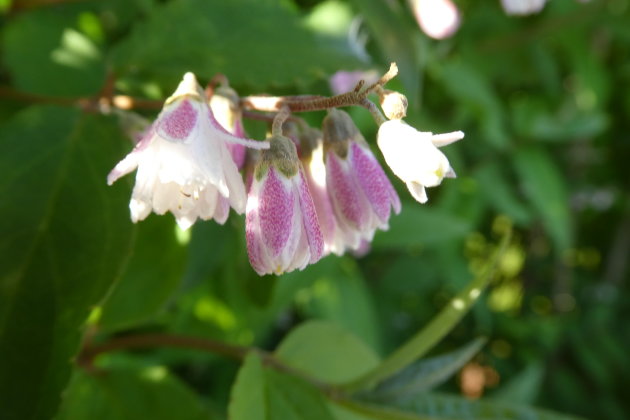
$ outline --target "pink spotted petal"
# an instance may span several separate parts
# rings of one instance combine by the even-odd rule
[[[297,186],[302,217],[304,229],[308,243],[308,247],[310,251],[310,263],[314,263],[322,257],[324,248],[324,242],[313,199],[308,188],[308,184],[301,166],[297,180]]]
[[[190,99],[182,99],[175,102],[170,105],[171,109],[165,107],[157,122],[159,124],[157,128],[159,135],[171,141],[184,141],[191,135],[197,123],[198,117],[198,109],[192,104]]]
[[[392,205],[397,213],[400,211],[400,201],[394,189],[377,160],[368,148],[361,147],[357,142],[352,142],[350,149],[350,158],[355,171],[360,185],[375,213],[382,223],[387,223],[390,216],[390,208]]]
[[[278,257],[283,251],[290,237],[293,228],[294,197],[291,192],[277,174],[274,168],[270,167],[266,178],[263,183],[259,199],[259,204],[258,213],[260,220],[260,227],[264,245],[268,248],[272,257]]]
[[[369,219],[368,209],[364,208],[366,200],[362,197],[362,193],[356,181],[349,170],[347,162],[343,162],[334,152],[330,151],[327,153],[326,166],[326,181],[328,189],[333,205],[333,207],[339,219],[348,224],[354,229],[361,230],[365,226]]]

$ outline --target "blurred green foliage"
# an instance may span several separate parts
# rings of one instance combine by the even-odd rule
[[[406,1],[237,0],[120,0],[84,1],[0,0],[0,389],[0,419],[19,419],[256,418],[333,418],[347,420],[369,418],[563,418],[553,412],[532,410],[531,405],[591,419],[624,419],[630,417],[629,387],[630,281],[630,137],[630,4],[629,0],[550,1],[538,16],[506,17],[498,2],[457,1],[463,25],[451,39],[432,41],[420,31]],[[411,101],[407,122],[426,132],[464,131],[467,139],[445,150],[459,177],[429,191],[428,205],[415,203],[398,180],[391,177],[403,201],[403,212],[390,220],[390,231],[377,233],[370,253],[363,257],[329,257],[301,272],[259,278],[247,264],[243,218],[233,214],[225,226],[203,221],[187,233],[179,230],[170,216],[153,216],[136,226],[127,217],[132,178],[107,188],[105,175],[132,147],[113,114],[95,111],[90,100],[106,92],[109,81],[116,93],[147,99],[165,99],[185,71],[194,71],[204,83],[216,73],[226,74],[239,94],[330,94],[327,80],[336,70],[386,70],[390,61],[397,61],[401,75],[387,86],[403,91]],[[298,375],[271,368],[264,354],[250,353],[242,365],[207,352],[163,347],[102,353],[87,367],[78,356],[82,345],[143,333],[184,334],[270,350],[275,358],[324,382],[346,383],[371,370],[429,322],[473,278],[481,275],[511,225],[515,233],[500,258],[489,290],[466,317],[424,359],[380,384],[381,390],[410,386],[414,393],[383,408],[373,395],[363,394],[362,400],[335,400]],[[351,113],[373,146],[376,127],[364,109]],[[467,378],[476,372],[484,399],[471,402]],[[479,353],[472,339],[488,337]],[[265,130],[259,122],[250,123],[251,134]],[[156,114],[149,110],[137,110],[149,118]],[[319,113],[306,118],[317,125]]]

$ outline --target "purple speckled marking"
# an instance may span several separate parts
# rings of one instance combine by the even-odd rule
[[[164,116],[161,122],[161,128],[167,136],[173,139],[178,139],[182,140],[187,138],[194,128],[198,117],[197,112],[187,99],[184,99],[175,109]]]
[[[294,196],[291,192],[287,190],[283,182],[279,178],[274,168],[270,167],[268,171],[267,179],[265,180],[260,193],[258,215],[260,219],[260,229],[263,243],[270,251],[272,258],[279,256],[287,243],[293,227]]]
[[[367,222],[369,209],[362,209],[360,192],[358,187],[350,174],[345,171],[338,157],[330,150],[327,155],[326,164],[326,180],[333,207],[338,215],[339,214],[355,229],[361,230]]]
[[[400,201],[394,189],[377,160],[370,151],[361,147],[357,143],[353,142],[351,146],[351,150],[350,159],[356,172],[357,178],[361,187],[377,216],[382,222],[386,223],[390,216],[390,205],[394,207],[395,211],[399,213],[400,207]]]
[[[324,247],[324,242],[314,203],[302,168],[300,167],[299,173],[300,177],[298,183],[298,189],[303,223],[307,238],[310,251],[310,263],[314,263],[320,259],[323,253]]]
[[[266,271],[263,265],[263,258],[261,246],[262,247],[256,211],[255,207],[247,211],[246,216],[246,237],[248,257],[251,265],[257,273],[264,274]],[[251,196],[247,198],[250,199],[257,200],[257,198]]]

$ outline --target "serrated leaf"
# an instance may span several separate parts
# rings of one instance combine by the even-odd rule
[[[52,417],[59,402],[61,392],[69,377],[72,356],[77,352],[81,336],[80,329],[92,306],[98,304],[120,274],[127,260],[132,240],[133,226],[128,219],[128,190],[107,187],[105,179],[115,157],[120,156],[124,142],[115,123],[108,117],[81,114],[77,109],[38,106],[26,109],[0,128],[0,167],[2,171],[0,180],[0,219],[0,344],[0,404],[4,418],[26,420]]]
[[[443,383],[453,375],[479,351],[486,342],[485,338],[478,338],[459,349],[450,353],[431,358],[420,360],[379,384],[375,389],[364,395],[367,399],[386,402],[392,399],[414,396],[422,392],[433,389]]]
[[[379,358],[374,351],[352,334],[333,323],[324,321],[309,321],[292,330],[275,351],[274,355],[285,363],[322,381],[333,383],[341,383],[352,379],[364,373],[378,365]]]
[[[564,179],[557,166],[546,151],[533,147],[519,150],[514,157],[514,164],[525,194],[540,217],[548,233],[559,251],[568,249],[572,242],[571,217],[568,205],[568,194]]]
[[[270,420],[283,419],[318,420],[334,420],[321,393],[311,385],[298,378],[264,367],[260,356],[252,351],[246,358],[238,374],[232,390],[228,412],[230,420]]]
[[[374,249],[395,248],[403,248],[411,246],[420,246],[433,245],[465,237],[472,229],[471,225],[466,221],[444,212],[418,204],[414,202],[404,206],[400,214],[391,217],[389,230],[382,232],[378,232],[375,236],[373,243]]]
[[[105,78],[105,63],[97,46],[85,35],[76,28],[77,13],[71,10],[55,10],[43,9],[24,13],[9,23],[3,33],[3,60],[17,89],[26,92],[44,95],[67,96],[82,96],[96,94],[103,85]]]
[[[141,419],[164,420],[194,420],[211,419],[210,415],[195,392],[169,373],[165,367],[154,366],[146,368],[110,368],[90,374],[80,370],[76,371],[64,397],[63,403],[55,420],[75,420],[79,419],[102,420],[132,420]]]
[[[137,24],[131,36],[120,44],[113,53],[113,60],[120,75],[139,73],[147,78],[153,78],[173,86],[186,71],[192,71],[202,78],[209,78],[218,72],[226,74],[233,84],[263,88],[273,85],[288,85],[299,81],[303,82],[326,76],[341,68],[349,69],[358,67],[359,61],[349,47],[328,41],[306,27],[295,10],[280,2],[263,2],[252,0],[219,1],[187,0],[165,4],[156,8],[147,21]]]
[[[181,282],[186,262],[186,247],[177,236],[177,228],[172,217],[162,217],[152,216],[138,225],[137,237],[129,264],[125,273],[103,305],[101,315],[98,323],[100,328],[104,330],[114,330],[131,326],[146,320],[161,309]]]

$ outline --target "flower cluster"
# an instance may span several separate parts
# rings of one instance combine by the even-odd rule
[[[130,203],[131,220],[135,222],[145,219],[151,211],[160,214],[171,212],[182,229],[187,229],[198,219],[225,222],[231,208],[238,214],[245,213],[245,233],[250,264],[258,274],[279,274],[306,267],[328,254],[364,253],[377,230],[387,230],[391,214],[402,211],[399,197],[369,145],[347,113],[335,108],[339,106],[358,105],[367,107],[380,125],[377,142],[385,160],[395,175],[405,182],[413,197],[422,204],[427,201],[425,188],[439,185],[443,178],[456,176],[446,157],[438,148],[462,138],[464,133],[457,132],[441,135],[417,131],[402,120],[406,113],[407,103],[404,95],[381,88],[389,79],[385,77],[361,91],[361,82],[353,91],[330,98],[310,97],[261,98],[272,105],[275,113],[267,116],[273,123],[271,134],[266,141],[247,139],[243,124],[243,108],[267,110],[257,106],[252,98],[245,100],[225,84],[207,95],[192,73],[187,73],[154,122],[144,129],[135,147],[108,175],[108,184],[137,168],[136,181]],[[328,109],[320,131],[298,118],[288,119],[291,112]],[[387,121],[375,105],[366,98],[369,93],[377,93]]]

